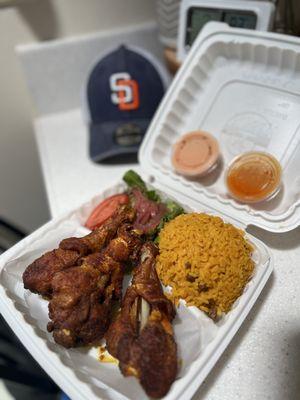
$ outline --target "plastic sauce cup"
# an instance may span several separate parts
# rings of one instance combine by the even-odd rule
[[[204,176],[213,170],[217,165],[220,154],[218,142],[212,135],[207,132],[201,131],[193,131],[182,136],[174,145],[172,155],[172,164],[176,172],[187,177],[195,178]]]
[[[248,203],[253,203],[268,200],[276,196],[280,189],[282,172],[282,169],[280,164],[275,157],[270,154],[263,152],[247,152],[235,158],[229,166],[225,178],[228,191],[232,197],[241,202]]]

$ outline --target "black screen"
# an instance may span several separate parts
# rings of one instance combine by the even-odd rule
[[[257,16],[253,13],[247,13],[228,11],[230,12],[225,12],[224,22],[228,23],[230,26],[234,27],[250,29],[255,29],[256,25]]]
[[[198,34],[206,23],[210,21],[221,21],[222,19],[222,12],[218,10],[212,9],[194,9],[194,10],[191,16],[191,26],[190,37],[191,43],[193,42]]]
[[[254,12],[250,11],[231,10],[219,9],[213,9],[196,7],[192,7],[188,10],[187,17],[187,28],[185,41],[185,45],[189,47],[192,45],[198,34],[202,29],[207,22],[212,21],[226,22],[228,24],[233,27],[243,28],[250,29],[255,29],[257,21],[257,16]]]

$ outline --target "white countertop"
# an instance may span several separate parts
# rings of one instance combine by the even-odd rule
[[[251,400],[255,399],[290,400],[300,399],[300,317],[300,228],[284,234],[269,233],[258,228],[252,228],[250,232],[263,241],[271,250],[274,257],[274,272],[248,317],[206,380],[195,395],[193,399],[226,400]],[[56,216],[79,205],[100,191],[103,187],[120,178],[124,171],[132,167],[139,169],[138,165],[98,165],[89,160],[87,151],[88,135],[86,126],[82,118],[81,111],[77,110],[40,118],[35,122],[35,129],[46,187],[52,216]]]

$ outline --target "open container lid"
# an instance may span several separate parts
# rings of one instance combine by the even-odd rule
[[[139,160],[143,170],[156,186],[182,194],[219,213],[239,221],[244,227],[254,225],[272,232],[287,232],[300,225],[300,127],[300,39],[285,35],[232,28],[225,24],[212,22],[206,25],[196,40],[184,63],[172,82],[149,127],[139,152]],[[274,155],[280,161],[283,171],[283,187],[278,195],[272,200],[261,204],[247,205],[238,203],[227,195],[224,176],[227,166],[236,155],[252,150],[265,151]],[[199,180],[192,181],[175,173],[171,164],[171,153],[173,144],[185,133],[200,129],[211,133],[219,140],[224,166],[212,176]]]

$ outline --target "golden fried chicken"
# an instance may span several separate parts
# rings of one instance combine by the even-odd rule
[[[138,378],[143,388],[150,397],[159,398],[167,393],[177,374],[177,346],[173,334],[171,322],[175,315],[175,310],[172,304],[164,295],[155,267],[155,258],[157,254],[157,247],[148,241],[141,249],[141,262],[134,273],[132,284],[127,290],[122,303],[121,313],[105,335],[107,348],[110,353],[119,360],[119,366],[124,376],[134,376]]]
[[[111,240],[107,246],[100,252],[94,253],[82,258],[82,264],[56,273],[52,280],[52,297],[49,304],[49,316],[52,321],[48,323],[47,330],[52,332],[56,342],[67,348],[93,344],[102,338],[108,327],[113,303],[121,298],[122,290],[122,283],[126,261],[136,262],[137,253],[140,249],[141,243],[140,235],[128,224],[123,224],[118,230],[117,237]]]
[[[24,287],[32,292],[51,297],[52,289],[52,280],[55,274],[58,272],[77,265],[82,257],[94,252],[99,252],[115,235],[118,228],[122,223],[134,221],[134,212],[126,206],[119,208],[115,214],[100,227],[84,237],[80,238],[73,237],[65,239],[59,243],[59,248],[46,253],[37,259],[30,265],[26,269],[23,275],[23,279]]]

